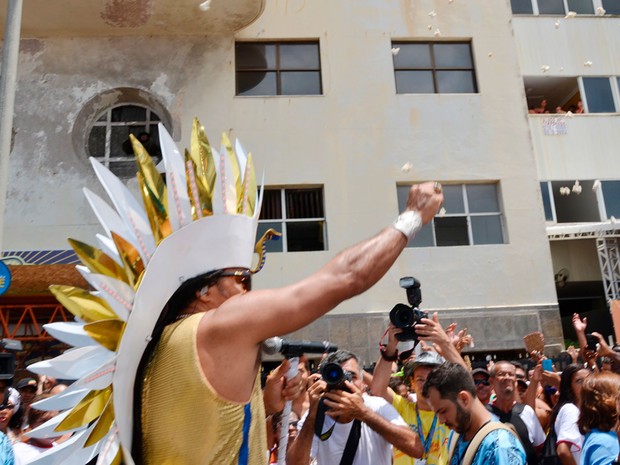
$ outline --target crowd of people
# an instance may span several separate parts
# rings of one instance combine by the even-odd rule
[[[71,435],[45,438],[29,436],[29,433],[58,414],[60,412],[44,410],[36,408],[36,403],[61,392],[68,386],[59,382],[54,378],[42,376],[36,378],[23,378],[14,382],[12,375],[2,375],[0,382],[0,388],[3,397],[0,406],[0,465],[24,465],[31,462],[41,454],[62,441],[67,439]]]
[[[537,106],[531,107],[528,111],[528,113],[533,114],[548,114],[552,113],[559,114],[579,114],[586,113],[582,102],[580,99],[575,105],[570,105],[566,111],[563,106],[559,105],[555,107],[553,113],[548,106],[548,103],[546,99],[542,99]]]
[[[287,381],[285,375],[289,367],[286,361],[267,377],[264,394],[269,435],[266,449],[272,463],[277,463],[280,422],[285,421],[288,429],[286,461],[289,465],[393,465],[522,464],[601,465],[617,463],[620,450],[617,432],[620,427],[620,353],[611,348],[600,334],[594,332],[595,346],[586,336],[587,321],[574,314],[573,321],[580,347],[567,350],[573,361],[559,372],[542,353],[534,351],[528,365],[513,361],[491,361],[485,366],[472,367],[469,358],[460,354],[469,337],[462,331],[457,333],[454,325],[443,328],[435,315],[414,326],[419,340],[414,352],[398,354],[398,334],[403,330],[390,325],[387,330],[387,344],[382,345],[373,373],[361,369],[356,355],[343,349],[325,356],[311,374],[302,358],[297,376]],[[334,363],[342,368],[343,376],[335,386],[330,379]],[[286,399],[292,400],[292,414],[287,420],[279,415]]]

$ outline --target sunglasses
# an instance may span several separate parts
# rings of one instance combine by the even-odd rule
[[[475,385],[478,386],[478,385],[489,386],[490,384],[488,380],[478,380],[474,381]]]
[[[222,271],[219,275],[218,273],[218,278],[223,277],[235,277],[238,283],[244,287],[246,291],[251,291],[251,281],[252,273],[248,270],[237,270],[235,271]]]

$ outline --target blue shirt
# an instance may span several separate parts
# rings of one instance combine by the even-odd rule
[[[0,465],[14,465],[14,456],[12,444],[8,438],[4,433],[0,432]]]
[[[482,441],[478,449],[473,458],[472,465],[526,465],[527,463],[525,452],[519,440],[515,435],[504,429],[498,429],[490,432]],[[468,445],[470,441],[462,441],[462,434],[458,439],[450,465],[461,465]]]
[[[615,431],[603,432],[597,429],[592,429],[585,437],[583,447],[580,458],[580,465],[609,465],[618,457],[620,450],[619,443],[617,435]]]

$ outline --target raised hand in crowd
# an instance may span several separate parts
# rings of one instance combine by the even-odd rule
[[[431,318],[423,318],[415,327],[416,333],[421,341],[432,344],[434,349],[447,360],[460,364],[466,367],[465,363],[459,352],[453,343],[453,339],[448,335],[439,322],[436,311]],[[455,332],[453,327],[452,332]]]

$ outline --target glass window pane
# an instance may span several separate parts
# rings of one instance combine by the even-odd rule
[[[277,95],[276,76],[276,72],[237,72],[237,95],[243,96],[260,95]]]
[[[396,87],[396,92],[400,94],[411,93],[426,93],[430,94],[435,93],[432,71],[395,71]]]
[[[324,221],[310,221],[306,222],[287,222],[286,225],[287,251],[306,251],[325,250],[323,233],[324,229]]]
[[[438,93],[476,93],[473,72],[469,71],[437,71],[436,74]]]
[[[121,122],[142,121],[146,121],[146,110],[145,108],[132,105],[124,105],[124,106],[113,108],[111,114],[111,122]]]
[[[615,112],[616,110],[613,99],[609,78],[603,77],[589,78],[583,78],[583,83],[585,91],[588,109],[589,113],[611,112]]]
[[[469,245],[469,241],[467,227],[467,217],[441,217],[439,218],[435,218],[435,230],[437,246],[450,246]]]
[[[283,226],[281,222],[259,222],[257,227],[256,242],[260,239],[268,229],[272,228],[281,233],[283,230]],[[283,252],[283,240],[279,237],[275,237],[265,243],[267,253],[276,252]]]
[[[532,0],[511,0],[511,5],[513,14],[533,14]]]
[[[301,71],[290,72],[281,72],[280,76],[281,82],[281,95],[320,95],[321,91],[320,72],[312,71],[305,72]]]
[[[150,114],[150,120],[153,121],[157,121],[157,122],[161,121],[160,117],[156,114],[152,112]]]
[[[259,220],[269,219],[282,219],[281,193],[281,189],[270,189],[264,191],[263,196],[263,200]]]
[[[399,211],[399,213],[405,210],[407,199],[408,198],[409,186],[397,186],[398,213]]]
[[[253,43],[246,43],[240,42],[235,45],[235,52],[236,70],[252,69],[276,69],[276,60],[275,45],[271,44]]]
[[[548,188],[548,182],[541,182],[540,184],[541,194],[543,202],[545,217],[546,221],[553,221],[553,214],[551,206],[551,201]]]
[[[301,218],[321,218],[324,216],[323,209],[323,202],[322,189],[286,189],[285,194],[285,198],[287,217],[288,219]]]
[[[568,0],[568,5],[569,11],[573,11],[579,14],[594,14],[594,8],[592,0]]]
[[[443,185],[444,203],[444,207],[447,214],[456,214],[465,212],[462,191],[462,185]]]
[[[470,44],[466,43],[460,44],[434,44],[433,47],[435,59],[435,68],[472,68]]]
[[[319,49],[318,44],[284,44],[280,46],[280,69],[319,69]]]
[[[433,234],[433,230],[432,223],[429,223],[422,228],[415,236],[413,239],[408,242],[407,247],[434,247]]]
[[[133,158],[133,150],[130,141],[129,142],[130,127],[126,126],[121,126],[117,127],[111,127],[110,150],[110,157]]]
[[[469,211],[472,213],[495,212],[500,212],[497,193],[497,186],[494,184],[472,184],[466,186]]]
[[[611,218],[611,216],[620,219],[620,181],[602,181],[602,189],[605,206],[606,207],[607,219]]]
[[[91,131],[89,135],[88,146],[89,155],[96,158],[105,156],[105,148],[106,132],[106,128],[102,126],[94,126]]]
[[[603,7],[606,11],[606,14],[616,15],[620,15],[620,1],[618,0],[603,0],[602,3]]]
[[[394,69],[427,68],[432,68],[430,49],[430,44],[400,43],[394,43],[392,48],[400,48],[399,52],[394,57]]]
[[[539,13],[542,14],[565,15],[565,11],[564,7],[563,0],[538,0]]]
[[[499,244],[503,243],[503,239],[501,223],[501,218],[498,214],[497,216],[475,216],[471,217],[472,232],[474,245],[487,244]]]
[[[137,163],[133,157],[125,161],[115,161],[109,163],[109,167],[112,172],[119,177],[125,179],[135,177],[138,171]]]

